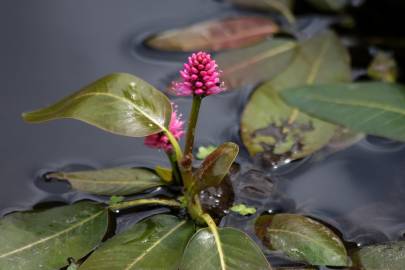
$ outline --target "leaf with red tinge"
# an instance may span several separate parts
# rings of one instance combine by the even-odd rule
[[[223,71],[221,76],[225,83],[225,85],[228,89],[241,87],[250,84],[254,84],[271,79],[285,70],[293,61],[297,51],[297,44],[294,40],[279,38],[274,38],[262,42],[253,46],[221,53],[216,57],[219,68]]]
[[[279,31],[279,27],[271,20],[263,17],[251,16],[242,16],[218,20],[212,20],[199,23],[183,28],[161,32],[147,40],[146,44],[151,47],[156,49],[168,51],[180,51],[189,52],[199,50],[204,50],[217,51],[225,49],[245,47],[254,44]]]

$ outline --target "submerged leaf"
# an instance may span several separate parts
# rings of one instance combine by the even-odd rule
[[[278,26],[271,20],[263,17],[251,16],[240,16],[218,20],[212,20],[199,23],[183,28],[159,33],[147,41],[147,45],[155,49],[171,51],[181,51],[188,52],[200,50],[207,50],[216,51],[226,49],[244,47],[265,39],[266,37],[279,31]]]
[[[265,270],[270,270],[272,269],[266,258],[260,249],[251,238],[241,231],[231,228],[222,228],[218,229],[220,241],[220,246],[216,242],[212,233],[206,228],[200,230],[192,237],[187,246],[183,256],[179,270]],[[222,267],[220,262],[222,258],[226,266]]]
[[[0,220],[0,269],[15,270],[37,270],[39,269],[50,270],[58,269],[67,265],[69,256],[77,260],[85,256],[97,246],[103,238],[107,230],[108,224],[108,213],[106,209],[100,205],[88,202],[80,202],[73,205],[58,207],[47,210],[29,212],[15,213],[8,215]]]
[[[239,146],[232,142],[228,142],[221,145],[206,158],[198,169],[195,173],[196,179],[196,183],[194,189],[195,193],[212,186],[218,186],[224,178],[229,172],[230,167],[236,158],[239,151]]]
[[[236,88],[250,84],[255,84],[264,80],[268,80],[280,73],[292,62],[296,53],[297,45],[294,41],[287,39],[276,38],[274,39],[270,39],[253,46],[221,53],[217,54],[217,62],[221,70],[223,71],[221,75],[227,88]]]
[[[204,159],[214,151],[217,149],[217,146],[209,145],[207,146],[200,146],[196,155],[196,158],[202,160]]]
[[[335,132],[336,126],[309,116],[285,104],[279,95],[288,88],[303,85],[319,84],[329,82],[346,82],[351,80],[351,71],[347,51],[340,43],[336,35],[330,32],[326,32],[301,43],[298,48],[299,52],[290,66],[282,73],[255,90],[245,108],[241,120],[241,137],[252,157],[258,154],[268,163],[272,164],[284,160],[301,158],[318,150],[329,142]]]
[[[403,270],[405,265],[405,241],[398,241],[400,242],[395,242],[383,244],[367,246],[360,249],[355,252],[352,256],[353,261],[355,266],[360,270]]]
[[[350,264],[345,247],[342,242],[329,228],[314,220],[300,215],[290,214],[277,214],[273,216],[267,215],[259,217],[256,223],[256,233],[270,249],[282,251],[291,259],[299,261],[304,261],[312,265],[343,266],[349,266]]]
[[[24,120],[31,123],[38,123],[56,119],[69,118],[77,119],[102,129],[116,134],[134,137],[142,137],[162,131],[169,124],[172,110],[171,103],[165,95],[146,82],[132,75],[123,73],[114,73],[106,76],[96,81],[77,92],[48,107],[31,112],[23,114]]]
[[[49,177],[67,181],[72,185],[73,189],[92,194],[107,195],[128,195],[138,193],[146,190],[150,188],[161,186],[166,184],[155,173],[147,169],[139,168],[113,168],[111,169],[106,169],[86,171],[70,172],[58,172],[49,174]]]
[[[111,270],[116,269],[135,270],[139,269],[146,270],[177,270],[185,247],[195,230],[194,226],[191,221],[180,220],[176,217],[167,215],[158,215],[137,224],[128,230],[115,236],[103,244],[81,265],[80,270]]]
[[[361,82],[363,83],[339,84],[328,84],[316,86],[309,86],[293,88],[283,92],[282,95],[288,103],[315,117],[338,124],[346,126],[356,131],[381,136],[400,141],[405,141],[405,87],[401,85],[376,82]]]

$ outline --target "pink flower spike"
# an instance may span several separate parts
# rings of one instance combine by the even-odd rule
[[[191,95],[206,96],[220,93],[226,90],[223,86],[223,84],[219,78],[220,72],[217,65],[215,61],[211,59],[211,55],[205,52],[200,52],[192,54],[188,59],[188,63],[184,63],[184,69],[179,72],[182,78],[182,82],[172,82],[172,89],[176,95],[181,96],[193,96]]]
[[[172,151],[172,146],[167,135],[162,132],[158,132],[160,133],[153,134],[146,137],[144,141],[145,145],[146,145],[152,148],[162,149],[166,152],[168,152]],[[184,134],[184,121],[181,120],[181,115],[177,115],[177,106],[173,104],[173,109],[169,126],[169,131],[172,133],[176,140],[179,140]]]

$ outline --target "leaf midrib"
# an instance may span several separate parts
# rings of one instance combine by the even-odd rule
[[[134,266],[141,260],[152,250],[159,244],[173,233],[187,222],[188,221],[182,221],[177,225],[175,226],[160,238],[147,249],[139,256],[132,261],[124,270],[129,270]]]
[[[31,248],[35,246],[53,239],[64,234],[69,232],[94,219],[100,215],[100,214],[104,213],[105,209],[104,209],[79,222],[68,228],[50,236],[43,238],[32,243],[19,248],[9,252],[0,255],[0,259],[4,258],[9,256],[23,251]]]
[[[356,107],[363,107],[369,109],[376,109],[389,112],[392,113],[397,113],[405,116],[405,109],[398,108],[394,107],[391,107],[386,105],[373,102],[365,102],[360,100],[356,100],[352,101],[345,99],[333,98],[335,99],[330,99],[315,95],[311,95],[306,98],[306,100],[312,100],[327,103],[339,105],[351,106]]]
[[[95,93],[90,93],[79,95],[78,96],[73,98],[72,100],[73,100],[88,96],[106,96],[117,99],[123,102],[128,104],[138,111],[139,112],[146,118],[150,121],[155,124],[162,129],[165,129],[165,127],[156,121],[148,115],[143,112],[137,105],[132,102],[124,98],[108,93],[94,92]]]
[[[255,57],[254,57],[247,61],[242,62],[230,68],[223,70],[223,74],[229,75],[230,74],[251,64],[262,61],[267,58],[269,58],[283,53],[296,47],[296,43],[292,42],[287,42],[287,43],[276,47],[276,48],[271,49],[270,51],[266,51],[265,53],[259,54]]]

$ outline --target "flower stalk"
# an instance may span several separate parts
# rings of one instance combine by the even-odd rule
[[[188,123],[188,130],[187,130],[185,146],[184,151],[184,156],[186,156],[192,154],[193,146],[194,146],[195,134],[196,127],[201,104],[202,100],[202,96],[194,96],[193,99],[192,106]]]

